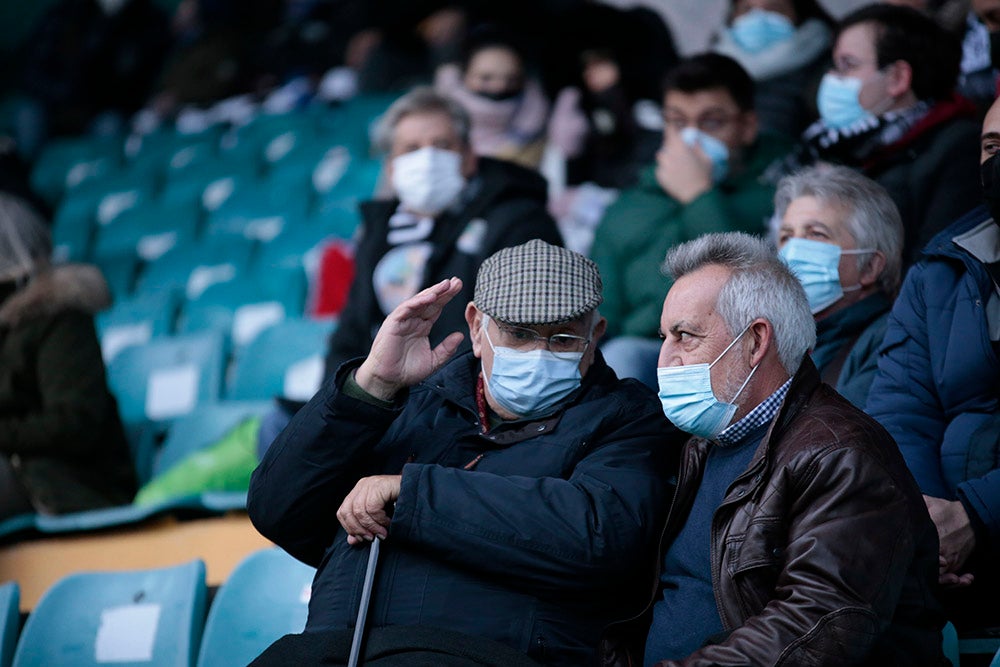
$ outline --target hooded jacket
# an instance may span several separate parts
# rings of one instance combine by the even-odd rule
[[[39,512],[61,513],[130,503],[137,488],[127,441],[118,414],[116,401],[107,385],[104,363],[92,316],[111,302],[105,280],[96,268],[82,265],[63,265],[37,274],[26,286],[16,292],[11,282],[0,286],[0,454],[7,457]]]

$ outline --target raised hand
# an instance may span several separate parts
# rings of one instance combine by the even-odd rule
[[[689,203],[712,188],[712,162],[700,147],[687,145],[676,130],[668,128],[666,141],[656,156],[657,164],[655,174],[657,181],[667,194],[683,204]]]
[[[454,277],[431,286],[408,299],[391,312],[380,327],[367,358],[358,369],[355,378],[359,386],[371,395],[384,400],[392,400],[400,390],[423,380],[443,365],[454,353],[464,336],[461,332],[453,332],[434,348],[430,347],[429,334],[444,306],[462,289],[462,281]]]

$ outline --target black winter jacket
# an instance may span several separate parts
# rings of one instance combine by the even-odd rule
[[[623,591],[642,592],[635,577],[651,559],[656,532],[666,510],[680,434],[668,423],[654,394],[634,380],[619,380],[598,354],[577,395],[557,415],[539,420],[506,422],[482,435],[475,398],[479,361],[470,352],[454,360],[398,400],[395,409],[380,408],[342,393],[343,383],[356,364],[346,364],[295,417],[270,448],[251,480],[248,504],[250,518],[261,533],[299,559],[317,566],[306,632],[348,628],[355,622],[367,561],[367,549],[349,546],[334,513],[361,476],[402,473],[401,491],[381,554],[368,621],[375,627],[400,626],[439,627],[502,642],[545,664],[577,666],[592,663],[601,628],[630,607]],[[481,455],[473,470],[464,467]]]

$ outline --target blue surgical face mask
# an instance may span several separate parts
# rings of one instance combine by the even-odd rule
[[[863,84],[863,80],[852,77],[841,77],[831,72],[823,77],[817,93],[817,105],[820,116],[827,126],[834,129],[838,129],[852,125],[874,115],[863,107],[859,100],[859,94]]]
[[[729,150],[725,143],[713,136],[688,125],[682,129],[679,134],[682,141],[689,146],[698,146],[711,161],[713,182],[717,183],[721,181],[727,176],[729,167]]]
[[[523,419],[534,419],[552,414],[561,403],[581,385],[580,365],[584,352],[555,354],[545,349],[521,351],[510,348],[493,346],[488,329],[489,317],[483,316],[482,324],[486,339],[493,352],[492,370],[487,378],[487,384],[491,397],[507,411]]]
[[[704,363],[661,368],[657,369],[659,396],[664,414],[680,430],[699,437],[712,438],[728,426],[737,410],[736,404],[719,401],[712,390],[710,369],[736,344],[749,328],[749,324],[722,352],[711,364]],[[758,367],[754,366],[732,399],[734,402],[749,382]]]
[[[779,13],[755,8],[742,15],[734,20],[729,30],[732,38],[742,49],[749,53],[754,54],[761,52],[774,45],[788,40],[794,37],[796,30],[795,26],[790,19]]]
[[[842,250],[838,245],[800,238],[792,238],[787,240],[779,251],[779,255],[797,277],[805,290],[812,314],[821,312],[841,299],[845,292],[855,291],[861,288],[861,284],[842,288],[839,272],[840,255],[862,254],[876,252],[870,249]]]

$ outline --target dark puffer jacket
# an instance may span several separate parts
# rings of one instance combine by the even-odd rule
[[[380,408],[346,395],[341,387],[355,364],[346,364],[296,416],[270,448],[252,477],[248,503],[250,518],[261,533],[299,559],[317,566],[306,632],[342,629],[354,625],[369,551],[349,545],[334,513],[361,476],[402,473],[401,490],[381,554],[368,618],[373,627],[402,626],[437,627],[500,641],[547,665],[577,666],[593,663],[601,627],[627,609],[623,591],[640,592],[635,576],[644,572],[638,565],[648,560],[669,499],[671,472],[681,435],[667,421],[654,394],[635,380],[618,380],[599,354],[576,396],[559,414],[539,420],[505,422],[482,435],[474,396],[480,361],[468,352],[402,396],[394,409]]]
[[[108,387],[101,352],[92,315],[108,303],[107,286],[99,272],[92,267],[69,265],[52,269],[35,277],[25,288],[15,292],[12,282],[0,286],[0,454],[9,458],[19,478],[28,491],[36,510],[59,513],[130,503],[136,490],[134,470],[115,400]]]
[[[977,539],[994,552],[1000,548],[1000,442],[996,436],[1000,401],[1000,359],[990,337],[986,308],[996,287],[983,263],[955,244],[952,239],[988,222],[991,214],[980,206],[939,234],[925,250],[924,258],[910,270],[891,314],[879,358],[879,365],[866,408],[893,436],[925,495],[952,500],[960,499],[978,529]]]

